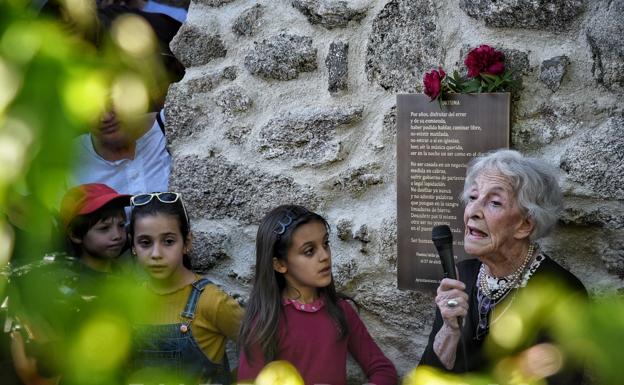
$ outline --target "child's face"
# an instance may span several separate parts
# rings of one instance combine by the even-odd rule
[[[152,279],[161,280],[168,280],[175,279],[185,269],[183,265],[183,256],[186,246],[186,241],[181,233],[179,221],[176,217],[169,215],[148,215],[136,219],[134,225],[134,232],[133,247],[139,261]]]
[[[327,230],[324,224],[318,221],[314,221],[301,225],[293,232],[291,245],[287,253],[286,262],[274,258],[274,267],[276,271],[283,273],[288,285],[297,289],[303,297],[309,297],[314,296],[318,288],[326,287],[332,282],[331,265],[331,250],[330,250]]]
[[[113,259],[119,257],[126,243],[127,237],[125,229],[125,217],[123,211],[112,217],[106,218],[99,221],[89,229],[82,239],[82,253],[98,259]]]

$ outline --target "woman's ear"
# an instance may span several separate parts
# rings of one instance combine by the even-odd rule
[[[279,259],[274,257],[272,260],[274,270],[280,273],[284,274],[288,271],[287,266],[285,262]]]
[[[535,227],[535,223],[534,219],[530,216],[526,215],[523,219],[516,231],[515,236],[516,239],[522,239],[529,238],[533,231]]]

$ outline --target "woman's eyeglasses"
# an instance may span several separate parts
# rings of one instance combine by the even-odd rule
[[[155,193],[149,193],[139,194],[135,195],[130,198],[130,205],[136,207],[145,205],[151,202],[154,198],[158,199],[162,203],[170,204],[175,203],[179,201],[183,209],[186,222],[190,223],[188,215],[184,204],[181,198],[181,194],[174,192],[157,192]]]

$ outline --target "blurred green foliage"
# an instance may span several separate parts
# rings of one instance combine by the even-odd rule
[[[564,349],[579,361],[587,363],[597,379],[597,383],[608,385],[624,384],[624,371],[622,366],[624,362],[624,298],[614,295],[601,297],[588,304],[570,304],[575,309],[567,315],[565,311],[559,309],[556,320],[553,324],[553,332]]]
[[[119,279],[101,287],[95,299],[74,293],[72,261],[65,258],[41,262],[45,253],[62,248],[55,220],[58,203],[67,186],[67,178],[74,161],[73,142],[77,136],[96,126],[102,113],[112,107],[122,119],[144,114],[152,101],[163,99],[168,79],[157,50],[154,34],[143,19],[132,16],[121,17],[112,25],[110,33],[102,33],[95,22],[94,2],[87,0],[67,0],[63,20],[46,18],[29,9],[27,0],[0,0],[0,298],[5,299],[8,279],[14,281],[8,316],[23,323],[27,336],[35,339],[28,352],[46,357],[51,373],[61,371],[67,384],[106,384],[119,382],[129,351],[132,319],[137,311],[145,311],[142,299],[136,296],[136,283]],[[31,269],[22,270],[19,278],[10,276],[10,267],[28,265]],[[3,323],[8,314],[1,314]]]

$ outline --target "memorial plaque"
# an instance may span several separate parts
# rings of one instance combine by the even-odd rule
[[[510,127],[510,93],[491,93],[487,94],[452,94],[440,104],[423,94],[405,94],[397,96],[397,165],[398,283],[399,289],[416,289],[428,291],[435,291],[443,275],[439,258],[431,239],[432,226],[446,224],[451,228],[456,262],[468,257],[463,248],[463,205],[460,199],[465,177],[466,166],[473,157],[494,149],[509,147]]]

